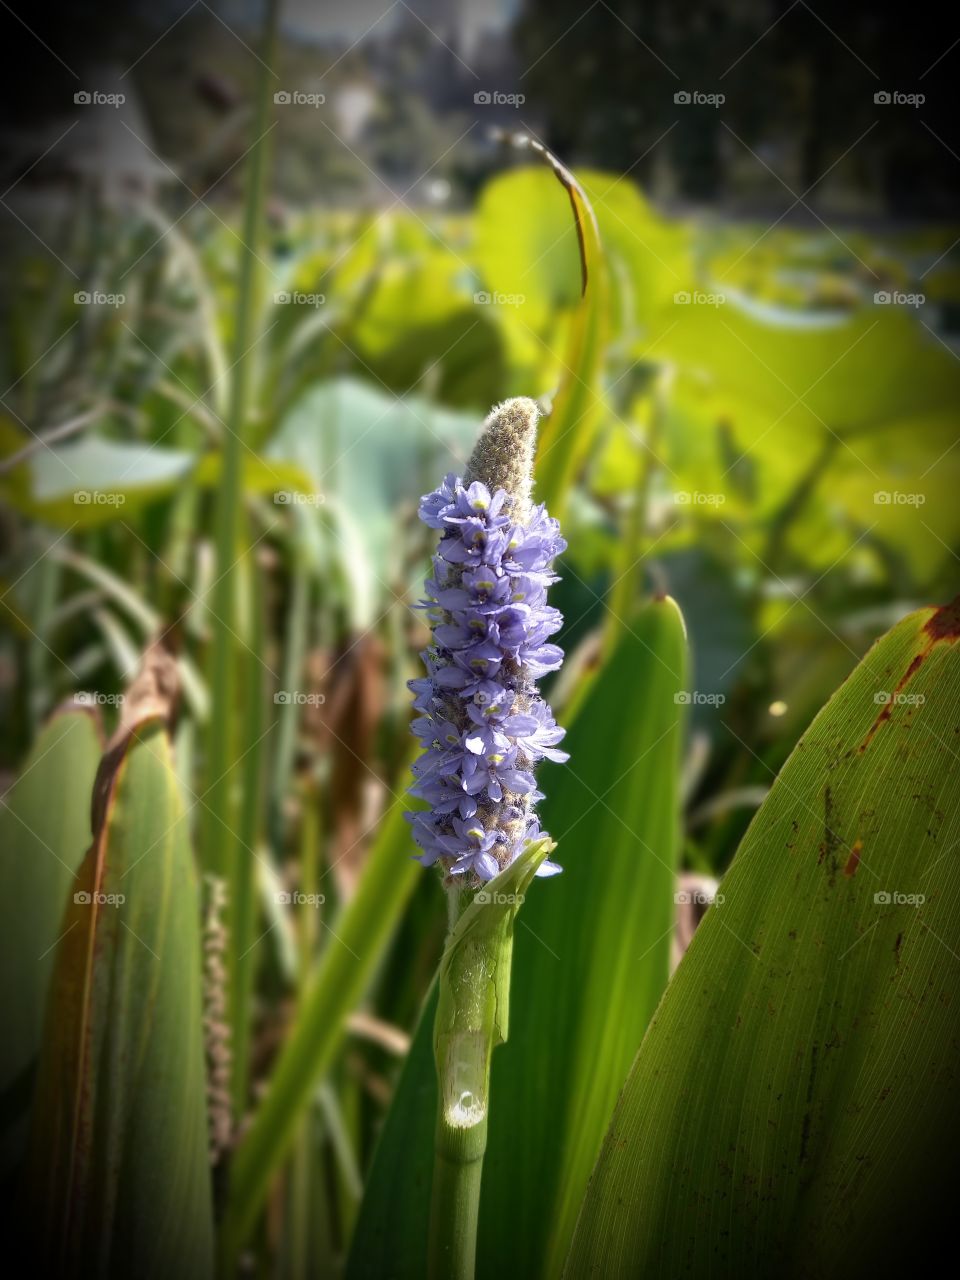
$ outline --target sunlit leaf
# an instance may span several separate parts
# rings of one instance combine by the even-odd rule
[[[911,614],[875,645],[803,736],[759,811],[648,1032],[622,1095],[584,1202],[566,1271],[569,1276],[798,1275],[888,1274],[900,1262],[923,1272],[949,1210],[958,1137],[955,1097],[957,1018],[959,805],[956,753],[960,699],[960,603]]]

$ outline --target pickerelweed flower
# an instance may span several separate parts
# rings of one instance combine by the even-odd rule
[[[564,734],[537,690],[536,680],[561,666],[563,651],[548,640],[563,625],[560,612],[546,603],[547,587],[558,579],[552,570],[554,558],[567,547],[556,520],[531,502],[533,448],[539,411],[534,401],[519,397],[496,407],[487,419],[463,479],[451,474],[420,502],[420,519],[441,534],[422,604],[433,628],[433,644],[422,653],[427,675],[410,683],[418,716],[411,727],[425,749],[412,768],[416,779],[412,792],[429,802],[430,811],[408,814],[423,865],[440,864],[449,877],[464,877],[463,886],[492,879],[515,859],[529,840],[542,837],[534,805],[543,796],[536,789],[534,769],[540,758],[561,762],[569,757],[557,747]],[[536,874],[554,875],[562,868],[544,860]]]

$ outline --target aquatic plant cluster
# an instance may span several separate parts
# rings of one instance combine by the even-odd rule
[[[524,493],[491,488],[480,479],[463,480],[452,474],[420,501],[420,520],[442,533],[422,604],[433,626],[433,643],[421,654],[428,674],[410,682],[419,716],[411,727],[425,749],[412,768],[417,780],[412,792],[429,802],[430,811],[408,814],[424,866],[440,863],[450,876],[489,881],[513,861],[528,840],[542,836],[534,807],[539,799],[533,769],[540,759],[564,762],[569,756],[557,747],[564,735],[537,689],[537,679],[562,665],[563,651],[548,640],[563,625],[561,612],[547,604],[547,588],[558,579],[552,569],[554,558],[566,548],[557,523],[542,506],[532,507]],[[545,860],[537,874],[554,875],[561,867]]]

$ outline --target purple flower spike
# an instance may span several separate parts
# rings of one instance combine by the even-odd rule
[[[463,887],[492,879],[517,857],[528,841],[542,836],[533,806],[540,797],[532,771],[541,758],[563,763],[569,756],[557,747],[564,734],[535,686],[538,677],[561,666],[562,650],[547,640],[563,625],[560,613],[546,603],[547,588],[554,580],[553,559],[566,548],[557,521],[531,502],[533,450],[539,411],[534,401],[521,398],[501,404],[488,418],[464,478],[449,474],[438,488],[420,500],[420,519],[441,534],[422,606],[433,628],[433,645],[422,655],[428,675],[409,682],[418,716],[411,727],[425,749],[414,766],[414,793],[430,803],[429,813],[408,814],[423,865],[438,864]],[[561,870],[554,862],[543,862],[537,875],[550,876]]]

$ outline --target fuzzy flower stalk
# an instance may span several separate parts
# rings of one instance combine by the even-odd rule
[[[473,890],[508,867],[527,842],[541,836],[534,806],[539,798],[533,771],[539,759],[564,761],[569,757],[556,746],[565,735],[535,687],[538,679],[561,665],[563,652],[548,640],[562,625],[560,612],[546,603],[547,588],[554,582],[553,560],[566,546],[556,521],[530,502],[532,461],[538,411],[534,401],[518,397],[499,406],[488,418],[463,480],[452,475],[420,502],[420,519],[441,534],[423,604],[433,628],[433,645],[422,653],[427,676],[410,682],[419,716],[412,726],[424,749],[413,769],[417,782],[412,792],[429,802],[429,813],[408,814],[423,865],[440,864],[451,887]],[[536,874],[553,875],[561,868],[544,861]]]
[[[568,755],[557,747],[565,734],[537,689],[537,680],[560,666],[564,654],[551,640],[562,624],[561,614],[546,602],[556,556],[566,548],[557,522],[530,499],[538,410],[533,400],[518,397],[495,408],[487,419],[462,479],[451,474],[420,502],[420,519],[441,534],[422,605],[432,625],[432,644],[422,653],[426,675],[410,682],[419,716],[412,726],[424,750],[415,763],[413,793],[428,803],[427,811],[408,814],[423,865],[440,867],[448,894],[450,932],[440,971],[435,1047],[440,1094],[431,1218],[430,1267],[432,1276],[465,1278],[473,1275],[480,1176],[486,1140],[490,1053],[506,1036],[513,917],[530,878],[557,874],[561,868],[545,857],[554,847],[538,824],[535,768],[541,759],[564,762]]]

